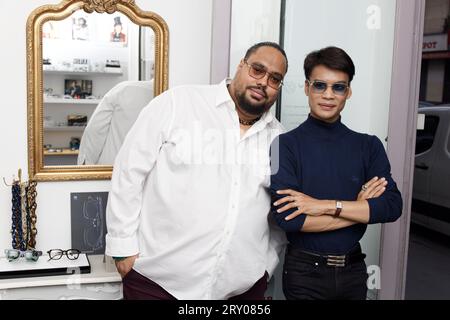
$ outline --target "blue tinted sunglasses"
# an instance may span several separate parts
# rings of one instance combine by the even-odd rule
[[[311,80],[306,80],[312,89],[313,94],[314,93],[321,94],[325,92],[329,86],[330,87],[331,87],[334,94],[342,96],[346,94],[349,87],[350,86],[345,83],[341,83],[327,84],[326,82],[318,80],[310,81]]]

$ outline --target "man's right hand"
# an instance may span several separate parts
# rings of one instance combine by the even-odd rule
[[[372,198],[376,198],[382,195],[386,189],[387,183],[386,178],[382,178],[375,177],[366,183],[365,182],[366,190],[362,190],[359,192],[357,200],[366,200]]]
[[[131,256],[119,261],[115,261],[115,263],[117,270],[123,279],[125,277],[127,273],[131,271],[131,270],[134,265],[136,258],[137,260],[138,255],[133,255],[135,256]]]

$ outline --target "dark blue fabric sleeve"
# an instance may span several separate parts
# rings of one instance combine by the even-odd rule
[[[286,232],[300,232],[306,218],[306,215],[302,214],[289,221],[285,221],[285,217],[297,210],[295,208],[281,213],[277,213],[277,209],[281,208],[284,204],[278,207],[274,207],[273,203],[287,195],[278,195],[276,192],[280,190],[291,189],[296,191],[300,191],[299,180],[299,163],[298,152],[295,151],[296,144],[292,136],[284,134],[274,140],[271,146],[270,152],[271,160],[271,186],[270,188],[272,204],[271,208],[271,212],[277,224]]]
[[[397,186],[391,175],[391,169],[389,161],[382,142],[376,137],[372,136],[369,141],[369,150],[368,169],[367,176],[370,179],[376,176],[380,178],[385,178],[388,182],[385,192],[380,197],[367,200],[370,208],[370,215],[369,224],[392,222],[396,221],[401,216],[403,204],[401,194],[397,187]]]

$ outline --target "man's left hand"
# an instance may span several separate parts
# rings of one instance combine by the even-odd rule
[[[285,203],[288,203],[276,211],[281,214],[287,210],[294,208],[297,208],[297,210],[291,214],[286,217],[285,220],[290,220],[296,217],[301,214],[305,214],[313,216],[318,216],[322,215],[327,214],[327,212],[333,209],[334,202],[333,204],[328,200],[319,200],[311,197],[300,192],[299,192],[290,189],[277,191],[277,194],[282,195],[288,195],[278,200],[274,203],[275,207]]]

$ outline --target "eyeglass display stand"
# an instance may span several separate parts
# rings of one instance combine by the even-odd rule
[[[38,261],[28,261],[23,258],[18,258],[17,260],[9,261],[5,258],[0,258],[0,279],[46,276],[78,274],[91,273],[91,267],[87,254],[80,254],[78,258],[79,259],[71,260],[64,256],[57,260],[48,260],[47,256],[40,257]]]
[[[26,300],[31,299],[36,300],[117,300],[122,298],[122,279],[116,269],[112,269],[107,266],[108,261],[105,262],[104,255],[95,255],[89,254],[88,259],[84,261],[81,254],[76,265],[58,264],[60,268],[56,267],[45,277],[41,269],[38,275],[36,270],[32,271],[30,265],[35,264],[34,268],[38,268],[38,263],[27,261],[22,257],[19,261],[9,262],[4,258],[0,258],[1,262],[0,272],[10,272],[13,267],[18,271],[18,267],[22,264],[29,267],[21,270],[21,275],[18,275],[14,278],[8,278],[0,279],[0,300]],[[41,256],[38,261],[47,265],[48,256]],[[90,266],[90,273],[87,269],[81,270],[88,262]],[[59,275],[54,271],[58,269]],[[5,264],[10,269],[6,270]],[[45,272],[50,268],[44,268]]]

